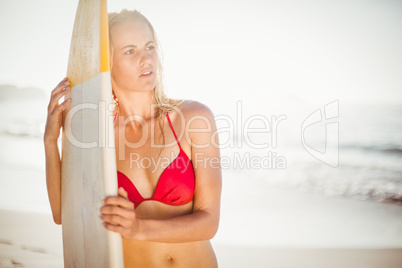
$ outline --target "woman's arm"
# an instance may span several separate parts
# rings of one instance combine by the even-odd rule
[[[133,204],[127,199],[120,197],[109,197],[105,199],[105,206],[101,208],[102,219],[106,228],[111,231],[121,233],[124,238],[129,239],[142,240],[160,242],[187,242],[205,240],[211,239],[215,234],[218,228],[219,222],[221,189],[222,185],[219,146],[215,123],[212,112],[205,106],[199,103],[192,102],[184,105],[191,106],[191,111],[185,112],[186,116],[187,128],[186,130],[188,141],[191,145],[191,157],[193,164],[196,180],[196,185],[194,197],[194,205],[192,214],[166,219],[144,219],[136,218]],[[127,197],[123,189],[119,189],[119,196]],[[185,106],[180,109],[187,109]]]
[[[63,103],[59,104],[59,99],[69,92],[69,82],[65,77],[52,92],[48,108],[48,113],[44,136],[44,141],[46,164],[46,181],[49,200],[55,224],[61,224],[61,179],[60,156],[57,142],[62,124],[62,112],[70,102],[71,99],[66,99]]]

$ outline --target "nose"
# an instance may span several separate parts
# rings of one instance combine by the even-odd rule
[[[146,50],[142,50],[141,53],[140,61],[140,65],[143,66],[143,65],[151,63],[151,58],[147,51]]]

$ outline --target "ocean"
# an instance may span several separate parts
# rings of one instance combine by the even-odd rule
[[[402,105],[382,105],[378,104],[356,105],[344,105],[338,100],[332,107],[335,112],[335,116],[325,121],[324,117],[307,127],[302,125],[315,109],[306,112],[306,107],[292,107],[292,111],[285,114],[255,113],[249,110],[238,123],[239,115],[218,113],[216,118],[220,136],[223,175],[224,183],[230,183],[231,178],[237,177],[247,182],[253,180],[263,183],[264,187],[292,188],[300,191],[317,193],[324,196],[338,196],[354,199],[402,204]],[[3,115],[0,126],[0,208],[34,211],[50,212],[45,185],[44,164],[44,154],[42,139],[46,117],[47,101],[46,96],[35,99],[22,99],[13,98],[0,100],[0,111]],[[327,104],[327,114],[331,112]]]

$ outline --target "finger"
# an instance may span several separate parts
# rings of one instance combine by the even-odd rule
[[[123,189],[125,188],[121,187],[118,189],[118,195],[124,198],[128,199],[128,193]]]
[[[67,78],[67,77],[65,78],[53,89],[51,93],[51,97],[52,97],[58,93],[64,88],[70,85],[70,83]]]
[[[128,219],[132,219],[135,217],[135,213],[133,209],[128,209],[117,206],[110,206],[106,205],[106,206],[101,207],[100,211],[102,214],[103,215],[117,215]]]
[[[66,100],[55,108],[52,114],[49,114],[47,120],[46,124],[46,128],[45,132],[48,132],[48,130],[52,132],[54,130],[58,132],[56,133],[59,133],[61,125],[61,120],[60,122],[62,115],[62,111],[67,108],[70,103],[71,103],[71,99],[66,99]]]
[[[52,97],[49,103],[48,108],[48,113],[51,114],[55,108],[59,103],[60,99],[68,93],[69,93],[70,89],[70,87],[68,86],[62,89],[62,90]]]
[[[69,98],[65,100],[60,104],[55,107],[53,111],[50,115],[53,117],[59,118],[59,117],[64,109],[71,103],[71,98]]]
[[[103,215],[100,217],[102,220],[102,221],[108,224],[117,225],[127,228],[131,227],[131,221],[123,217],[116,215]]]
[[[108,230],[114,232],[122,234],[122,235],[126,233],[126,228],[125,228],[121,226],[117,226],[112,224],[106,223],[104,222],[102,225]]]
[[[110,205],[119,206],[125,208],[129,208],[129,209],[133,208],[133,203],[127,199],[123,197],[119,196],[109,196],[111,197],[107,197],[104,201],[105,206],[106,205]]]

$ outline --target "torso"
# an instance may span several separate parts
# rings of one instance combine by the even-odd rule
[[[186,268],[190,267],[195,268],[209,268],[218,267],[215,255],[211,245],[209,241],[201,241],[185,243],[162,243],[141,241],[123,240],[123,247],[125,267],[158,267],[162,268],[166,267],[173,268]]]
[[[163,129],[166,146],[162,148],[156,148],[151,143],[152,137],[155,144],[162,144],[163,142],[157,119],[154,123],[148,122],[143,125],[144,129],[136,129],[129,126],[125,129],[126,141],[122,135],[125,126],[120,126],[118,121],[115,127],[117,166],[117,170],[125,174],[135,186],[140,194],[146,199],[152,197],[159,180],[160,176],[168,164],[171,163],[180,152],[180,149],[176,141],[173,133],[166,119],[167,118],[163,118]],[[201,241],[182,243],[164,243],[143,241],[127,240],[123,239],[123,246],[125,267],[217,267],[216,257],[209,241]],[[184,215],[191,214],[193,210],[193,200],[183,205],[169,205],[153,200],[146,200],[140,204],[135,208],[136,216],[140,218],[165,219]],[[181,131],[180,117],[175,114],[175,112],[170,112],[169,114],[174,130],[178,136]],[[189,158],[191,157],[191,147],[185,138],[178,138],[182,149]],[[129,146],[141,140],[142,135],[147,135],[147,140],[137,146]],[[152,129],[155,133],[154,137],[150,134]]]

